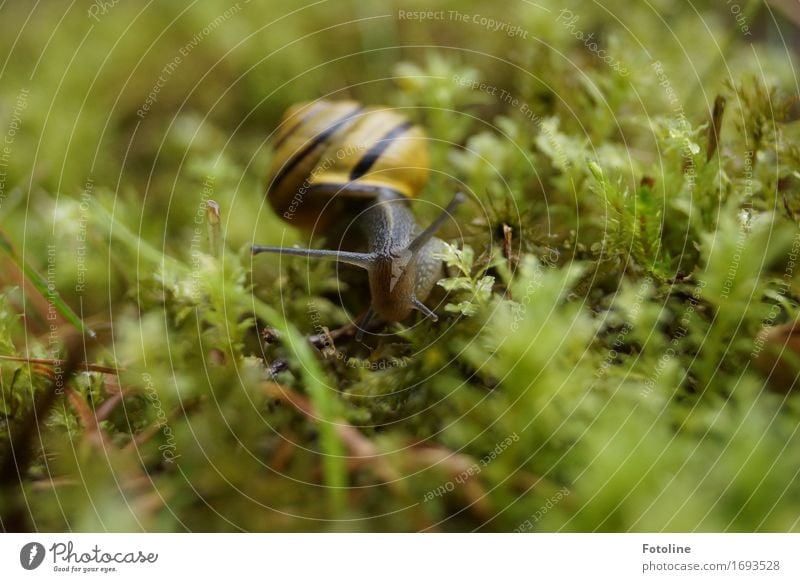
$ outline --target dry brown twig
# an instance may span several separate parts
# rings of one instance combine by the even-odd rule
[[[387,484],[399,483],[400,477],[396,471],[390,466],[376,446],[353,426],[343,422],[336,422],[335,429],[337,434],[352,455],[350,461],[351,469],[364,465],[370,466],[378,477]],[[267,396],[277,399],[288,404],[313,421],[317,421],[319,418],[311,403],[306,397],[283,386],[274,382],[266,381],[261,384]]]

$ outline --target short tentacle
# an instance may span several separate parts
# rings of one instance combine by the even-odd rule
[[[375,313],[372,307],[370,307],[361,319],[357,325],[358,330],[355,336],[356,341],[361,342],[363,339],[364,334],[368,327],[371,322],[375,316]]]
[[[411,295],[411,302],[414,308],[423,313],[428,317],[430,317],[434,322],[438,321],[438,316],[416,297],[416,295]]]

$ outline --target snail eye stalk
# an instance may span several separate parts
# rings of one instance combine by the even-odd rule
[[[466,200],[465,194],[458,192],[453,198],[448,205],[438,217],[421,233],[410,243],[408,249],[416,256],[418,251],[430,241],[448,218],[452,215],[456,208]]]
[[[337,262],[344,263],[367,269],[375,262],[375,256],[370,253],[363,253],[329,250],[298,248],[286,248],[270,246],[266,246],[252,245],[251,250],[253,255],[264,253],[284,254],[288,255],[333,260]]]

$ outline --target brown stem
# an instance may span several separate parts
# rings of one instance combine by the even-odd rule
[[[722,95],[718,95],[715,100],[712,114],[711,123],[708,130],[707,151],[707,161],[710,161],[716,152],[718,147],[724,112],[725,110],[726,100]]]
[[[18,498],[22,492],[23,482],[30,464],[34,458],[35,436],[40,434],[40,426],[49,413],[58,395],[62,393],[67,382],[80,368],[79,363],[87,358],[84,353],[84,337],[76,331],[69,331],[65,338],[66,358],[61,368],[61,372],[53,377],[47,389],[36,397],[31,412],[16,425],[9,436],[9,449],[0,461],[0,527],[4,531],[29,531],[27,516],[27,505]],[[43,445],[40,439],[39,448]]]

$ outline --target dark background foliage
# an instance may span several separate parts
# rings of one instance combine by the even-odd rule
[[[762,329],[795,321],[798,303],[797,249],[800,202],[796,60],[798,11],[792,2],[395,2],[325,1],[296,6],[276,1],[6,3],[0,9],[0,220],[8,244],[0,305],[0,355],[0,381],[1,525],[3,529],[147,531],[475,531],[793,531],[798,529],[798,400],[791,388],[796,368],[791,348],[779,359]],[[445,231],[451,272],[438,299],[439,323],[414,319],[391,327],[367,349],[343,340],[327,358],[302,337],[347,323],[367,301],[358,280],[328,264],[248,255],[248,244],[308,244],[310,236],[285,225],[264,202],[273,133],[286,106],[321,97],[402,106],[431,136],[433,178],[412,209],[424,224],[460,188],[471,197]],[[79,348],[63,345],[70,328],[52,293],[32,286],[32,269],[98,334]],[[711,114],[718,95],[727,103],[716,134]],[[210,198],[221,208],[218,227],[208,209]],[[259,333],[268,327],[278,336],[270,343]],[[414,11],[437,12],[423,20]]]

